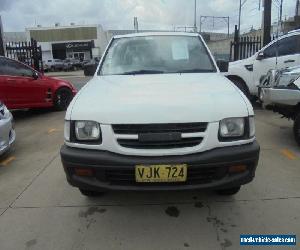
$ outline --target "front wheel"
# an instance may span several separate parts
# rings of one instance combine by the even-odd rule
[[[66,110],[71,101],[73,97],[72,91],[70,89],[66,88],[62,88],[58,90],[55,95],[54,102],[55,109],[61,111]]]
[[[296,116],[294,123],[294,133],[295,139],[299,146],[300,146],[300,110]]]
[[[217,194],[226,196],[233,195],[234,195],[239,192],[239,191],[241,187],[242,186],[238,186],[236,187],[225,189],[221,189],[216,191],[217,193]]]

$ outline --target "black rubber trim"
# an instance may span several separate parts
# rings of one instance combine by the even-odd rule
[[[236,146],[231,146],[213,149],[208,151],[195,154],[170,156],[134,156],[118,154],[106,151],[72,148],[65,145],[62,146],[60,151],[62,162],[68,164],[97,165],[104,166],[112,166],[116,165],[118,166],[142,164],[150,164],[179,163],[181,162],[193,164],[212,164],[236,162],[248,160],[258,160],[260,148],[258,143],[255,140],[253,143]]]

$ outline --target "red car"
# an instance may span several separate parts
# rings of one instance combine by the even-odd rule
[[[62,80],[45,76],[32,68],[18,61],[4,57],[0,57],[0,98],[9,109],[39,108],[54,107],[58,110],[65,110],[77,92],[77,91],[73,85],[67,81]]]

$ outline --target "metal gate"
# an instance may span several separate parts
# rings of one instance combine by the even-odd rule
[[[242,60],[251,56],[261,49],[262,47],[262,40],[260,36],[246,36],[240,37],[237,25],[235,25],[234,39],[230,44],[230,61]]]
[[[41,72],[43,72],[43,68],[42,53],[41,46],[37,46],[37,41],[32,39],[30,42],[8,42],[6,45],[6,56],[9,58],[17,60],[26,64]]]
[[[261,37],[251,37],[245,36],[247,37],[241,37],[231,42],[230,53],[230,57],[231,61],[241,60],[250,57],[262,48],[262,42]]]

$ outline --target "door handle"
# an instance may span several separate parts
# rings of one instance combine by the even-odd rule
[[[288,60],[284,61],[284,63],[292,63],[296,61],[294,60]]]

